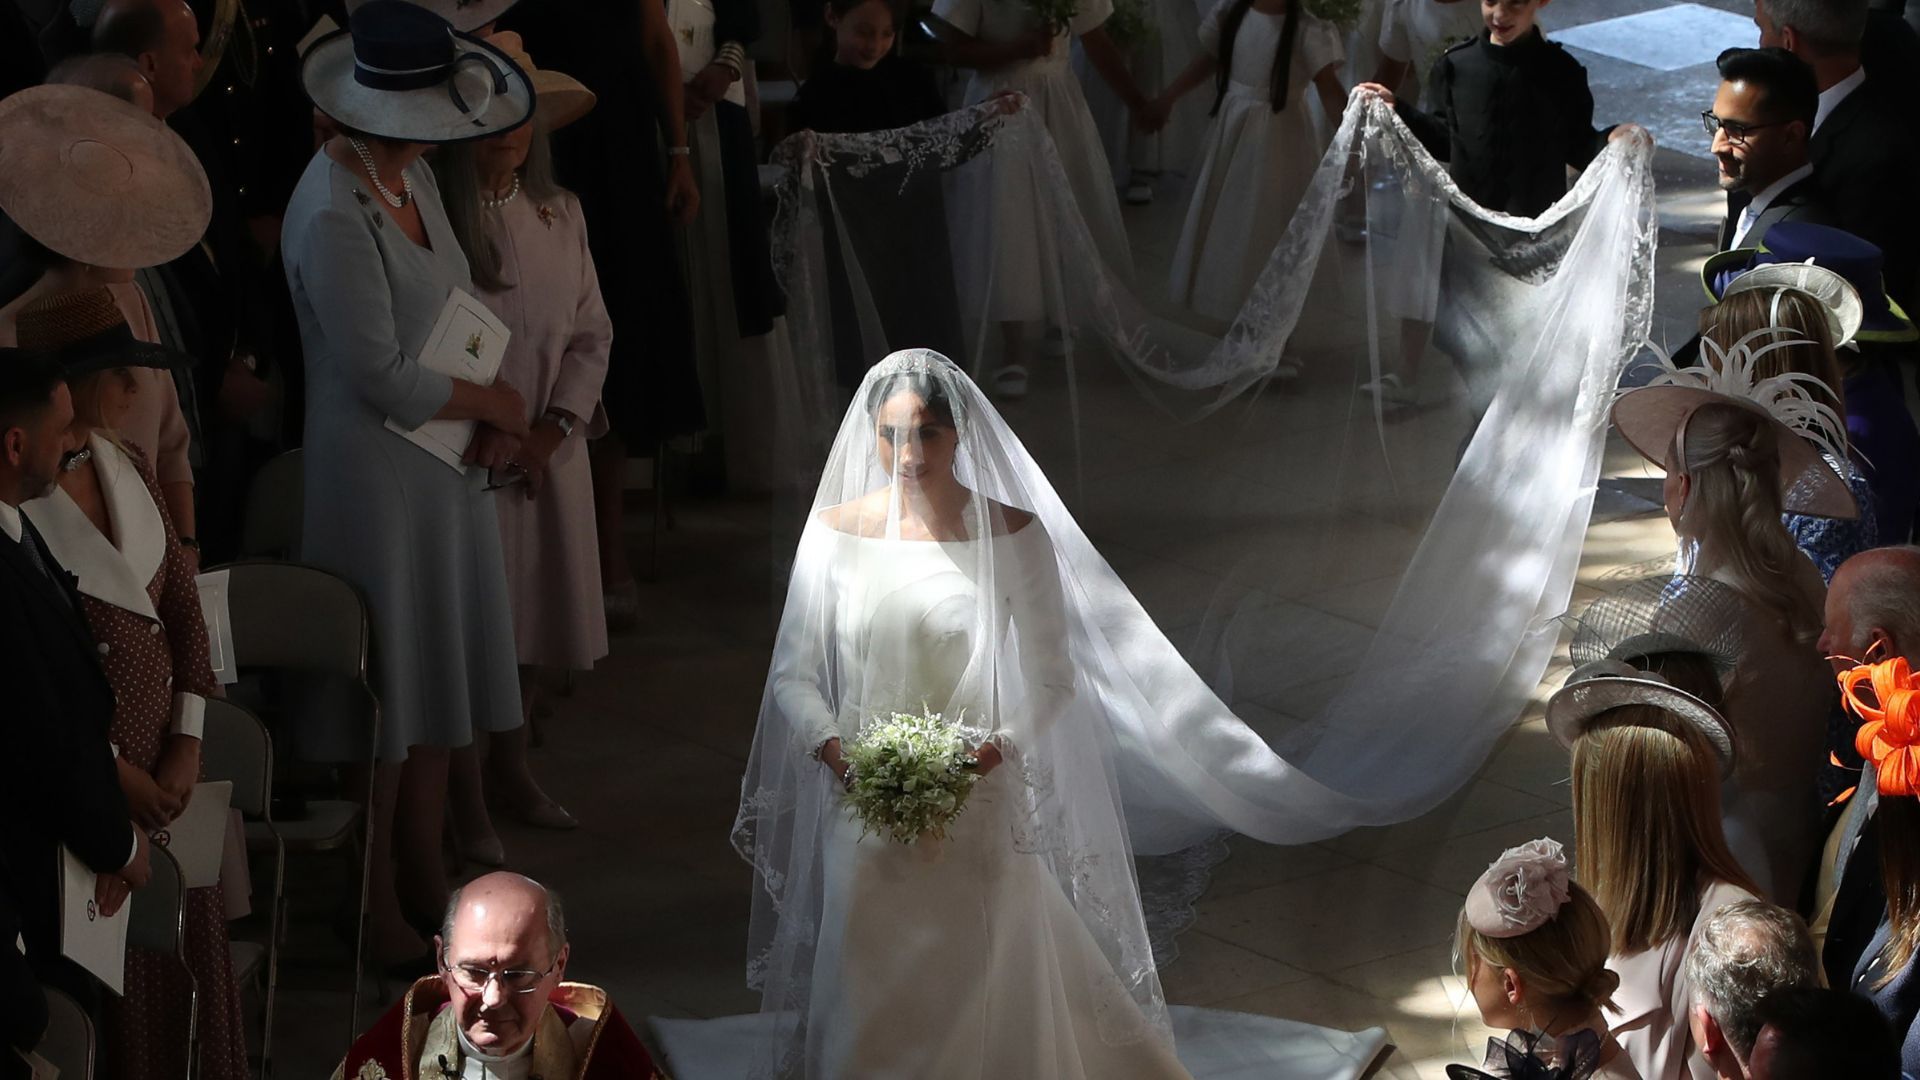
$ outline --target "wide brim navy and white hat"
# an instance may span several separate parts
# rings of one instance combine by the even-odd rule
[[[351,13],[348,30],[338,30],[313,43],[302,58],[301,76],[304,89],[316,107],[339,124],[365,134],[398,142],[446,144],[491,136],[515,129],[532,118],[536,95],[525,71],[501,50],[476,37],[458,32],[440,15],[404,0],[370,0]]]

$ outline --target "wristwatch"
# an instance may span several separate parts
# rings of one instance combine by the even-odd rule
[[[576,425],[575,418],[556,410],[549,410],[543,414],[542,419],[549,421],[559,427],[563,434],[563,438],[571,436]]]

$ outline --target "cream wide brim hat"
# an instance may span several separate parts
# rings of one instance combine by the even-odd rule
[[[449,78],[421,88],[397,90],[368,87],[357,80],[354,44],[350,31],[338,30],[314,42],[302,57],[301,74],[302,85],[314,106],[338,123],[373,136],[398,142],[445,144],[483,138],[514,129],[533,117],[535,93],[525,72],[503,52],[479,38],[456,32],[454,47],[459,56]],[[456,90],[472,111],[464,111],[453,101]],[[504,77],[505,91],[496,92],[494,73]]]
[[[27,236],[63,257],[103,269],[134,270],[168,263],[193,248],[206,233],[212,210],[211,190],[204,169],[188,145],[166,125],[138,107],[100,91],[73,85],[43,85],[22,90],[0,101],[0,208]]]
[[[502,31],[486,36],[486,41],[503,52],[527,72],[536,93],[536,115],[541,126],[550,133],[571,124],[589,113],[597,102],[597,96],[571,75],[537,67],[527,52],[519,34],[511,31]]]
[[[1844,481],[1824,459],[1818,447],[1751,400],[1691,386],[1649,385],[1623,394],[1612,406],[1612,420],[1627,442],[1645,458],[1664,469],[1679,428],[1696,409],[1709,404],[1731,405],[1760,414],[1775,430],[1779,465],[1778,484],[1784,511],[1838,519],[1855,519],[1860,511]]]

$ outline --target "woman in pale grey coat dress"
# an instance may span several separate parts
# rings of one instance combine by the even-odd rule
[[[523,398],[503,381],[486,387],[430,371],[416,358],[453,290],[473,291],[466,260],[451,233],[430,170],[419,158],[426,145],[498,133],[527,121],[533,98],[524,73],[504,55],[419,7],[396,0],[373,0],[353,12],[350,30],[316,42],[303,61],[302,78],[310,98],[343,129],[316,154],[293,195],[283,223],[283,256],[307,358],[303,559],[340,575],[364,591],[373,623],[373,665],[384,723],[375,780],[372,952],[389,963],[423,957],[427,943],[409,927],[436,925],[448,891],[440,853],[450,751],[472,745],[476,732],[508,730],[521,725],[514,636],[488,470],[508,468],[527,429]],[[388,428],[387,422],[410,431],[433,419],[478,421],[464,475]],[[364,756],[339,738],[318,755],[343,760]]]

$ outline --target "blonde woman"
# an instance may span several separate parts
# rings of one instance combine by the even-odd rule
[[[1724,300],[1701,313],[1702,359],[1719,370],[1742,357],[1741,343],[1747,342],[1756,381],[1785,378],[1800,382],[1812,400],[1845,417],[1843,369],[1836,355],[1836,346],[1852,336],[1853,327],[1836,321],[1840,316],[1808,292],[1795,288],[1753,287],[1738,291],[1730,289]],[[1876,500],[1864,471],[1855,463],[1845,428],[1836,429],[1838,454],[1825,457],[1826,463],[1843,479],[1859,510],[1854,518],[1838,519],[1787,511],[1781,521],[1804,555],[1816,565],[1824,584],[1850,556],[1877,545],[1879,534]],[[1800,275],[1821,275],[1822,294],[1839,298],[1853,291],[1837,274],[1816,267],[1794,266],[1780,269]]]
[[[1614,420],[1630,444],[1666,467],[1665,504],[1679,542],[1681,569],[1733,588],[1752,610],[1742,626],[1742,653],[1725,689],[1725,720],[1741,734],[1742,760],[1725,785],[1723,811],[1727,841],[1748,873],[1775,903],[1793,903],[1819,840],[1819,779],[1833,697],[1816,643],[1823,624],[1824,583],[1781,524],[1782,510],[1841,519],[1855,512],[1851,494],[1822,456],[1822,449],[1844,445],[1837,415],[1794,381],[1753,380],[1753,356],[1744,344],[1727,357],[1725,367],[1670,374],[1675,380],[1628,393],[1615,405]],[[1770,409],[1802,426],[1791,428]]]
[[[1642,1080],[1642,1075],[1609,1028],[1602,1009],[1611,1005],[1620,977],[1607,967],[1611,932],[1605,915],[1588,890],[1571,880],[1562,844],[1542,838],[1505,851],[1472,886],[1458,921],[1454,948],[1483,1021],[1496,1029],[1511,1029],[1509,1037],[1490,1042],[1483,1072],[1451,1066],[1448,1076],[1476,1080],[1483,1077],[1534,1075],[1527,1058],[1559,1069],[1554,1075],[1572,1080]]]
[[[1759,891],[1729,850],[1720,825],[1720,779],[1735,763],[1735,732],[1706,701],[1674,686],[1657,673],[1605,659],[1579,668],[1548,704],[1548,728],[1572,753],[1572,794],[1582,882],[1604,911],[1611,930],[1608,966],[1620,979],[1608,1017],[1615,1036],[1644,1080],[1674,1080],[1689,1075],[1708,1080],[1714,1075],[1692,1042],[1688,1021],[1691,992],[1682,964],[1703,921],[1725,904],[1758,898]]]

